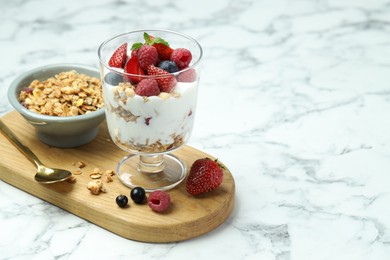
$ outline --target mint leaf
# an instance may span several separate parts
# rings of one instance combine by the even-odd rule
[[[151,43],[150,37],[145,31],[143,36],[144,36],[145,43],[149,45],[153,45],[149,43]]]
[[[150,45],[157,44],[162,44],[169,47],[169,46],[168,42],[163,39],[159,37],[155,37],[152,41]]]
[[[141,47],[143,44],[139,42],[135,43],[134,43],[131,48],[131,50],[138,50],[140,47],[141,49]]]

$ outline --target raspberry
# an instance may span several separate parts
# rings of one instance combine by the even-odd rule
[[[170,60],[174,61],[180,70],[187,67],[190,63],[192,59],[192,55],[190,51],[188,49],[182,48],[178,48],[174,50],[173,51],[170,57]]]
[[[137,53],[139,63],[141,68],[145,70],[151,65],[156,65],[158,61],[158,54],[156,48],[152,46],[146,44],[141,46]]]
[[[173,89],[177,83],[176,79],[173,75],[168,72],[153,65],[149,65],[147,72],[148,75],[152,75],[157,76],[156,79],[160,88],[160,91],[170,93]]]
[[[196,81],[197,77],[197,74],[195,70],[196,69],[190,69],[188,70],[183,72],[178,75],[177,80],[179,82],[192,82]]]
[[[144,79],[140,81],[136,87],[135,92],[137,95],[144,96],[156,96],[160,94],[160,90],[157,81],[154,79]]]
[[[168,209],[171,203],[170,197],[169,194],[163,191],[160,191],[158,190],[151,193],[150,194],[148,198],[148,204],[150,208],[154,211],[158,212],[162,212]]]

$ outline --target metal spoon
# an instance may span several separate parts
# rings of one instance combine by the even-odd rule
[[[62,169],[50,168],[45,166],[41,162],[31,150],[27,147],[22,144],[8,127],[0,120],[0,129],[11,142],[29,159],[36,165],[38,169],[35,176],[35,180],[41,183],[53,183],[63,181],[67,179],[72,175],[70,171]]]

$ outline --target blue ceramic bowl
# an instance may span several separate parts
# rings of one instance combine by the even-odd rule
[[[97,136],[99,129],[99,125],[105,120],[105,113],[104,108],[82,115],[61,117],[55,116],[44,115],[30,111],[21,104],[19,100],[19,95],[21,90],[29,85],[33,80],[37,79],[41,81],[45,80],[53,76],[66,71],[75,70],[80,73],[95,77],[100,78],[99,72],[96,68],[77,64],[55,64],[36,68],[26,72],[17,77],[10,85],[8,91],[8,99],[11,104],[29,123],[35,127],[37,136],[41,141],[51,146],[65,148],[81,146],[92,141]]]

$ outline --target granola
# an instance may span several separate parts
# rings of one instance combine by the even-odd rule
[[[62,72],[44,81],[34,80],[31,82],[29,86],[21,91],[19,97],[21,104],[23,105],[31,111],[41,114],[55,116],[74,116],[89,113],[95,111],[104,107],[101,83],[100,79],[79,73],[74,70]]]

